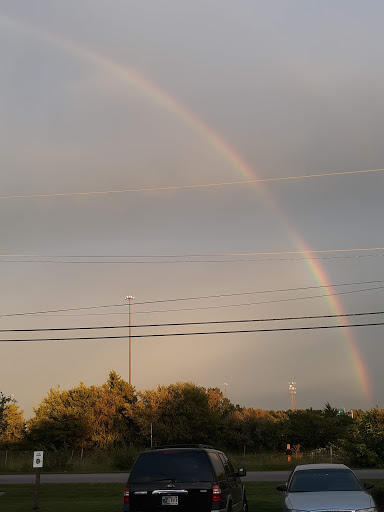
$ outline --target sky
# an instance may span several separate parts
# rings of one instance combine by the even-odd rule
[[[383,31],[384,4],[379,0],[309,2],[305,0],[240,1],[212,0],[146,2],[119,0],[58,1],[0,1],[0,149],[0,247],[0,391],[13,395],[28,418],[51,388],[103,384],[112,369],[128,380],[128,295],[132,295],[132,383],[138,391],[182,381],[223,389],[234,404],[265,409],[287,409],[291,406],[288,382],[296,382],[298,408],[321,408],[328,402],[341,409],[383,407],[383,325],[359,327],[134,338],[135,335],[194,333],[383,323],[384,315],[286,320],[271,319],[381,312],[383,308],[384,275],[383,248],[383,172],[353,173],[384,168]],[[252,320],[264,322],[146,327],[142,325]],[[51,329],[124,326],[109,330],[34,331],[30,329]],[[53,341],[48,338],[78,338],[99,336],[96,340]],[[282,178],[334,173],[338,175],[286,180]]]

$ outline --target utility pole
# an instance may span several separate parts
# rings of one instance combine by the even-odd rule
[[[131,370],[131,301],[134,300],[134,297],[130,295],[125,297],[125,300],[128,300],[128,305],[129,309],[128,313],[129,319],[129,385],[132,385]]]
[[[291,409],[292,411],[296,411],[296,397],[295,399],[296,391],[296,383],[294,382],[290,382],[289,384],[289,388],[291,396]]]

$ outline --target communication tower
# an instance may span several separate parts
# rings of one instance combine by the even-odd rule
[[[291,409],[292,411],[296,411],[296,397],[295,399],[296,391],[296,383],[294,382],[290,382],[289,384],[289,388],[291,396]]]

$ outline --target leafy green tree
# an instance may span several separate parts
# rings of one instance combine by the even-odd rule
[[[48,394],[35,411],[35,416],[29,420],[27,427],[29,440],[35,445],[58,448],[64,447],[81,448],[94,448],[107,449],[127,441],[127,421],[125,415],[125,408],[136,401],[135,390],[119,377],[115,372],[111,372],[106,383],[101,386],[86,386],[82,383],[69,390],[62,390],[58,387],[50,390]]]
[[[23,412],[12,398],[13,397],[6,397],[0,391],[0,445],[7,448],[15,447],[24,440],[25,432],[25,421],[23,416]]]
[[[206,389],[202,388],[207,395],[208,403],[210,410],[210,420],[212,424],[211,439],[210,443],[223,449],[227,448],[229,445],[228,441],[231,437],[232,433],[232,425],[231,420],[233,412],[236,408],[227,397],[225,397],[223,393],[218,387]]]
[[[209,399],[206,390],[191,383],[179,383],[166,386],[160,386],[155,390],[149,390],[138,394],[138,402],[128,411],[136,425],[136,429],[142,444],[149,444],[150,439],[151,423],[153,432],[153,443],[157,444],[214,442],[217,431],[216,421],[218,412],[222,406],[219,394],[214,397],[215,393],[210,394],[211,399],[216,405],[216,410],[211,408]]]
[[[223,394],[219,388],[204,388],[191,383],[177,383],[142,392],[138,392],[112,370],[103,386],[86,386],[82,383],[69,390],[51,389],[35,411],[35,416],[29,420],[27,427],[28,438],[34,446],[60,449],[64,447],[108,449],[119,446],[144,446],[150,444],[152,427],[153,444],[191,443],[209,443],[226,449],[242,450],[245,445],[248,451],[257,452],[283,450],[286,444],[299,445],[305,450],[325,447],[331,443],[338,446],[347,433],[356,447],[361,431],[367,433],[360,444],[361,452],[367,454],[378,450],[381,440],[381,426],[383,414],[379,409],[366,414],[358,410],[355,421],[347,415],[339,415],[337,410],[327,403],[323,410],[271,411],[235,406]],[[4,415],[4,406],[9,398],[2,396],[2,404],[0,420]],[[367,438],[370,431],[375,433],[371,440]]]
[[[47,449],[50,447],[57,449],[68,446],[75,448],[80,447],[85,447],[90,436],[92,428],[89,416],[89,407],[87,403],[87,398],[85,386],[80,384],[79,389],[84,388],[81,397],[78,389],[67,391],[61,390],[59,386],[50,390],[37,409],[34,409],[35,416],[31,418],[27,424],[28,437],[34,446],[39,446]]]
[[[7,405],[13,401],[11,396],[5,396],[0,390],[0,435],[4,430],[5,426],[4,419],[4,412]]]
[[[287,430],[288,441],[292,444],[300,444],[303,449],[310,450],[326,446],[330,444],[340,444],[341,440],[346,433],[349,426],[353,420],[347,415],[338,415],[338,410],[333,408],[328,403],[323,410],[316,410],[310,409],[304,410],[290,411],[288,415],[288,432]]]
[[[383,466],[384,462],[384,409],[380,409],[376,407],[362,414],[358,414],[348,431],[344,445],[351,459],[352,464],[365,467]]]
[[[134,423],[127,412],[137,401],[137,396],[134,387],[132,386],[118,375],[115,371],[111,371],[107,381],[103,386],[106,393],[112,401],[111,407],[114,413],[114,421],[113,428],[118,434],[119,439],[128,445],[134,441],[136,436],[134,428]]]
[[[200,388],[206,393],[208,401],[209,406],[211,411],[216,413],[220,417],[225,417],[229,416],[234,409],[235,408],[229,399],[225,397],[223,393],[219,388],[215,387],[216,388],[210,388],[206,389],[204,388]]]
[[[233,449],[242,449],[245,445],[248,451],[252,450],[256,452],[271,451],[277,450],[282,442],[282,427],[284,423],[285,416],[276,415],[275,411],[268,411],[260,409],[236,407],[232,413],[230,423],[231,427],[228,436],[229,447]]]

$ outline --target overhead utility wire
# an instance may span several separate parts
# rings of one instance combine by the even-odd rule
[[[143,192],[165,191],[187,189],[193,189],[213,187],[217,187],[248,184],[265,182],[278,181],[297,180],[307,178],[313,178],[335,176],[339,176],[368,173],[376,173],[384,171],[384,169],[374,169],[370,170],[363,170],[329,173],[306,175],[284,177],[264,178],[249,180],[225,182],[190,185],[145,188],[97,191],[73,192],[65,193],[37,194],[19,195],[14,195],[0,196],[0,199],[11,199],[53,197],[62,197],[88,195],[100,195],[124,193]]]
[[[0,263],[25,263],[48,264],[95,264],[93,265],[108,264],[120,265],[125,264],[151,265],[168,264],[187,264],[192,263],[196,264],[209,263],[222,263],[257,262],[297,261],[306,260],[321,260],[352,259],[372,257],[382,257],[384,254],[364,254],[360,255],[340,256],[301,257],[297,258],[244,258],[229,259],[211,260],[194,259],[196,260],[185,260],[179,259],[167,260],[145,261],[141,260],[119,261],[96,261],[84,260],[80,261],[60,260],[7,260],[1,259]]]
[[[293,291],[298,291],[331,287],[333,288],[337,287],[357,285],[380,283],[384,282],[384,280],[372,280],[374,281],[353,282],[314,286],[265,290],[260,290],[248,292],[243,292],[227,294],[221,294],[200,296],[186,297],[149,301],[135,302],[135,306],[140,305],[162,303],[205,299],[229,297],[247,295]],[[60,309],[40,311],[17,313],[1,314],[0,317],[22,316],[47,314],[61,312],[76,311],[116,307],[127,307],[127,302],[124,303],[81,307]]]
[[[240,304],[227,305],[215,306],[199,307],[193,308],[182,308],[174,310],[170,309],[171,310],[145,311],[135,312],[135,314],[151,313],[164,312],[187,311],[197,310],[214,309],[231,307],[242,306],[254,305],[274,303],[308,299],[324,297],[335,296],[354,293],[362,292],[380,289],[384,289],[384,286],[378,286],[380,287],[375,287],[357,290],[353,290],[335,293],[330,293],[311,296],[299,297],[282,299],[278,299],[266,301],[244,303]]]
[[[237,334],[246,333],[277,332],[290,331],[313,330],[328,329],[357,327],[378,326],[384,325],[384,322],[378,322],[376,323],[356,324],[321,326],[310,326],[286,328],[257,329],[245,330],[219,331],[204,332],[172,333],[155,334],[131,335],[131,338],[144,338],[167,337],[201,335],[222,334]],[[118,336],[83,337],[79,338],[77,337],[69,338],[49,338],[27,339],[8,339],[0,340],[0,342],[24,342],[57,341],[71,341],[94,340],[121,339],[125,339],[129,338],[129,335],[122,335]]]
[[[374,312],[366,312],[342,314],[318,315],[291,317],[261,318],[253,319],[232,320],[214,321],[188,322],[154,324],[123,325],[86,327],[45,328],[19,329],[0,329],[0,333],[11,332],[40,332],[63,331],[92,330],[101,330],[133,328],[164,327],[186,326],[195,325],[211,325],[218,324],[241,323],[263,322],[286,321],[299,320],[318,319],[363,316],[380,315],[384,314],[384,311],[376,311]]]
[[[184,308],[160,310],[135,311],[135,315],[139,314],[160,313],[173,312],[190,311],[194,311],[225,308],[238,307],[284,302],[294,301],[299,300],[304,300],[318,298],[342,295],[376,290],[384,288],[384,286],[375,287],[348,291],[335,293],[331,293],[309,296],[289,298],[283,299],[279,299],[264,301],[243,303],[239,304],[234,304],[214,306],[199,307],[189,308]],[[121,315],[127,313],[88,313],[90,314],[78,315],[72,315],[75,316],[93,316],[116,315]]]
[[[237,307],[275,303],[318,298],[348,294],[384,289],[384,285],[379,287],[375,287],[357,290],[354,290],[336,293],[330,293],[311,296],[298,297],[265,301],[242,303],[216,306],[212,306],[188,308],[182,308],[162,310],[157,310],[135,311],[135,315],[142,314],[175,312],[190,311],[194,311],[214,309]],[[127,315],[125,313],[83,313],[85,314],[69,315],[52,315],[55,316],[73,317],[94,316]]]
[[[162,255],[87,255],[51,255],[29,254],[0,254],[0,257],[8,257],[49,258],[154,258],[176,258],[199,257],[221,257],[244,256],[282,255],[289,255],[315,253],[357,252],[362,251],[375,251],[384,250],[384,247],[373,247],[371,248],[359,248],[337,249],[310,250],[306,251],[295,251],[253,252],[231,253],[215,253],[193,254],[186,254],[172,255],[168,254]]]

